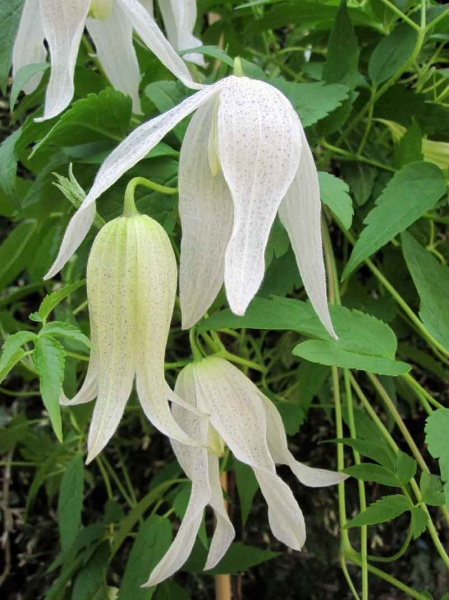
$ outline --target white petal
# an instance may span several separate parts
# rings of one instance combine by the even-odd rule
[[[132,25],[119,5],[115,1],[112,6],[112,11],[108,18],[104,20],[88,18],[86,24],[88,31],[94,42],[98,58],[106,74],[114,88],[130,96],[133,102],[133,112],[138,114],[142,113],[139,95],[140,70],[133,44],[133,30]]]
[[[195,48],[202,45],[202,42],[192,34],[197,18],[197,11],[196,0],[159,0],[159,5],[162,15],[168,39],[175,49],[178,51]],[[200,54],[189,53],[182,58],[201,66],[205,66],[204,57]]]
[[[19,26],[14,44],[12,57],[13,73],[13,79],[22,67],[32,64],[45,63],[47,52],[44,45],[44,32],[42,27],[40,9],[40,2],[37,0],[25,0]],[[32,93],[38,86],[42,78],[42,74],[38,73],[29,80],[23,89],[26,94]]]
[[[304,518],[301,510],[296,501],[290,488],[276,475],[255,468],[254,471],[263,495],[267,502],[268,508],[268,516],[271,530],[277,539],[293,549],[300,550],[305,543],[306,535]]]
[[[68,406],[81,404],[89,402],[96,398],[98,393],[98,373],[99,359],[98,350],[92,338],[92,348],[86,376],[82,386],[78,392],[72,399],[68,399],[63,392],[61,395],[59,401],[61,405]]]
[[[142,40],[163,64],[168,69],[181,81],[188,87],[195,89],[201,89],[203,86],[194,82],[185,64],[164,36],[156,23],[150,14],[142,5],[138,0],[116,0],[126,13],[136,31]]]
[[[288,449],[286,434],[281,418],[276,408],[270,400],[261,394],[260,395],[266,409],[268,443],[272,456],[277,464],[284,464],[289,466],[300,482],[309,487],[323,487],[339,483],[347,479],[347,475],[333,471],[317,468],[311,468],[297,461]]]
[[[125,172],[136,164],[179,122],[203,104],[212,96],[217,93],[222,85],[223,80],[185,99],[181,104],[140,126],[127,137],[105,160],[96,177],[93,186],[80,207],[71,220],[64,236],[57,258],[44,279],[52,278],[61,269],[76,250],[83,240],[92,224],[95,214],[95,208],[93,204],[98,197],[118,180]]]
[[[153,0],[139,0],[140,2],[151,16],[154,16],[154,4]]]
[[[49,119],[56,116],[65,109],[72,99],[74,91],[74,85],[73,80],[77,54],[90,4],[90,0],[47,0],[41,0],[41,12],[43,29],[49,48],[51,63],[51,72],[46,95],[44,115],[40,120]]]
[[[301,151],[301,142],[298,118],[287,98],[273,87],[263,82],[252,80],[245,77],[230,77],[221,92],[218,120],[219,155],[224,176],[230,188],[234,204],[234,225],[231,239],[226,252],[225,265],[225,286],[230,307],[235,314],[242,315],[261,284],[264,274],[264,254],[270,231],[281,201],[288,189],[298,168]]]
[[[233,215],[232,200],[229,189],[220,170],[216,175],[212,174],[208,156],[208,142],[216,115],[216,101],[211,101],[200,107],[192,119],[186,132],[181,149],[179,169],[179,211],[182,229],[180,268],[180,299],[182,315],[182,325],[184,329],[192,327],[206,312],[216,297],[223,283],[225,250],[231,235]]]
[[[135,263],[136,289],[134,304],[128,308],[135,313],[136,327],[134,343],[137,353],[137,369],[136,386],[140,402],[146,415],[153,425],[163,433],[186,444],[195,443],[179,426],[173,417],[168,400],[171,394],[164,377],[164,361],[166,344],[170,327],[176,291],[177,275],[176,259],[169,239],[163,228],[155,221],[141,214],[139,217],[130,219],[137,242],[137,250],[134,259]]]
[[[299,169],[296,176],[280,206],[279,216],[288,233],[296,258],[305,289],[316,312],[321,321],[331,336],[337,339],[331,320],[327,301],[326,280],[322,246],[321,225],[321,204],[318,177],[312,154],[303,131],[302,130],[303,148]]]
[[[136,274],[133,258],[136,254],[136,240],[128,226],[129,219],[115,219],[103,227],[94,242],[89,258],[87,270],[87,285],[90,319],[94,324],[98,347],[98,394],[89,433],[88,444],[88,463],[105,447],[118,426],[131,391],[134,377],[136,360],[135,352],[136,320],[133,308],[133,304],[137,289]]]
[[[214,454],[209,453],[209,482],[212,494],[210,502],[215,514],[216,520],[216,527],[213,536],[204,570],[213,569],[226,553],[235,536],[235,531],[228,514],[225,504],[219,476],[219,466],[218,457]]]

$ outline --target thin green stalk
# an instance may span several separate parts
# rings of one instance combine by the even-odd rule
[[[416,31],[419,33],[420,31],[420,26],[417,24],[405,14],[391,2],[388,0],[381,0],[387,7],[405,22]]]
[[[125,192],[124,203],[124,216],[132,216],[138,213],[135,204],[134,196],[135,194],[135,188],[139,185],[160,193],[168,195],[173,195],[178,192],[178,188],[172,188],[161,185],[143,177],[136,177],[131,179],[127,185]]]
[[[398,552],[388,557],[380,557],[372,555],[368,555],[369,560],[375,562],[379,562],[390,563],[394,562],[403,556],[407,550],[409,546],[413,536],[413,532],[411,527],[410,527],[403,545]]]
[[[422,404],[427,413],[430,415],[433,411],[430,405],[431,403],[436,409],[444,408],[442,404],[441,404],[430,395],[409,373],[408,373],[401,376],[402,378],[407,384],[415,393],[418,398]]]

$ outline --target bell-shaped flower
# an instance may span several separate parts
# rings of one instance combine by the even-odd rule
[[[242,315],[259,288],[264,276],[265,266],[264,255],[270,231],[277,212],[288,233],[306,291],[317,314],[331,335],[335,336],[328,309],[321,232],[321,205],[317,170],[299,118],[288,99],[276,88],[264,82],[242,77],[230,76],[198,92],[167,112],[138,127],[110,154],[100,169],[90,192],[68,226],[58,256],[47,277],[59,271],[84,238],[93,221],[95,200],[152,149],[167,132],[185,117],[196,110],[182,143],[179,172],[179,208],[183,233],[181,249],[180,296],[184,328],[192,326],[202,317],[212,303],[224,282],[229,305],[234,313]]]
[[[205,566],[206,570],[214,567],[224,555],[232,542],[235,533],[226,511],[220,483],[218,459],[226,444],[237,459],[252,468],[268,506],[268,518],[271,529],[276,538],[297,551],[304,545],[306,537],[304,518],[291,490],[276,472],[276,464],[287,464],[301,483],[311,487],[329,486],[343,481],[348,476],[336,472],[308,467],[297,461],[288,449],[285,431],[280,415],[271,401],[263,395],[249,379],[228,361],[217,357],[209,357],[201,361],[190,364],[181,371],[175,387],[175,392],[194,408],[206,414],[201,417],[179,405],[173,405],[173,416],[188,435],[202,441],[207,448],[194,448],[173,440],[172,445],[179,462],[187,475],[192,481],[192,489],[186,512],[175,539],[167,552],[154,569],[146,586],[156,585],[180,569],[189,556],[194,544],[206,506],[210,505],[215,513],[216,525]]]
[[[196,0],[158,0],[158,4],[161,12],[168,39],[176,51],[180,51],[197,48],[202,45],[201,41],[192,34],[197,20],[197,5]],[[188,53],[183,56],[183,59],[201,66],[205,65],[204,57],[198,53]],[[153,15],[153,1],[144,0]]]
[[[138,34],[143,42],[171,72],[187,86],[195,88],[202,87],[194,83],[185,64],[165,37],[148,11],[139,0],[25,0],[22,14],[13,50],[13,76],[25,65],[45,62],[47,53],[43,41],[48,43],[51,65],[51,72],[46,94],[44,114],[42,120],[49,119],[58,115],[69,105],[74,93],[74,73],[79,46],[85,26],[93,41],[99,61],[112,85],[132,98],[134,113],[141,113],[138,91],[140,76],[140,71],[133,43],[133,29]],[[41,77],[37,73],[24,87],[24,91],[29,94],[38,87]]]
[[[84,403],[96,399],[88,440],[88,462],[92,460],[106,445],[118,426],[135,379],[138,397],[146,415],[155,427],[165,434],[188,444],[194,443],[175,421],[168,402],[182,402],[170,389],[164,378],[164,354],[172,316],[177,284],[177,266],[172,246],[164,229],[155,221],[147,216],[134,212],[109,222],[101,229],[94,241],[87,265],[87,290],[91,329],[92,351],[85,380],[81,389],[71,401],[63,398],[61,403],[70,405]]]

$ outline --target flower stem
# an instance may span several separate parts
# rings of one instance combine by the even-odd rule
[[[176,188],[172,188],[163,186],[143,177],[135,177],[129,181],[125,191],[124,202],[124,208],[123,215],[126,217],[130,217],[135,216],[138,212],[135,203],[134,194],[135,196],[135,188],[140,185],[152,190],[163,194],[172,195],[176,194],[179,190]]]
[[[231,600],[232,596],[231,591],[231,578],[230,574],[219,574],[215,576],[215,600]],[[228,485],[227,472],[223,471],[220,475],[220,482],[223,490],[227,493],[228,489]],[[226,512],[228,508],[227,503],[228,502],[224,501]]]

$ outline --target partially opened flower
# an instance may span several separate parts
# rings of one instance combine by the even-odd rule
[[[87,271],[87,289],[91,329],[92,350],[86,378],[80,391],[71,401],[63,400],[64,404],[80,404],[96,399],[88,441],[88,461],[92,460],[105,446],[118,426],[135,379],[138,397],[148,419],[163,433],[188,444],[193,442],[174,420],[169,405],[169,400],[181,402],[167,385],[164,376],[164,356],[176,292],[177,272],[175,257],[168,236],[159,224],[147,216],[134,213],[116,219],[105,225],[96,237],[89,257]]]
[[[192,34],[197,20],[197,9],[196,0],[158,0],[158,4],[163,18],[164,24],[168,39],[172,45],[177,51],[181,51],[196,48],[202,45],[201,41]],[[205,62],[202,54],[196,53],[189,53],[182,56],[185,60],[204,66]]]
[[[169,550],[154,569],[146,586],[156,585],[180,569],[189,556],[199,529],[205,507],[209,504],[215,512],[217,522],[206,563],[205,569],[213,568],[225,554],[234,537],[235,533],[226,511],[220,484],[218,456],[222,454],[226,444],[238,460],[250,466],[254,472],[268,506],[268,517],[272,533],[283,543],[298,551],[305,543],[306,534],[303,514],[295,499],[291,490],[276,473],[276,464],[287,464],[302,484],[312,487],[329,486],[343,481],[347,476],[336,472],[308,467],[297,461],[288,450],[286,436],[281,418],[273,403],[262,394],[253,383],[228,361],[217,357],[210,357],[185,367],[178,377],[175,392],[194,407],[210,416],[199,416],[177,405],[172,406],[174,417],[187,434],[202,441],[208,448],[194,448],[172,441],[174,452],[187,475],[192,481],[192,490],[188,506],[178,533]]]
[[[265,268],[264,255],[270,231],[277,212],[288,232],[305,288],[316,312],[331,335],[335,336],[328,309],[320,221],[321,204],[317,171],[300,120],[288,99],[272,85],[243,77],[230,76],[184,100],[180,105],[140,126],[125,139],[108,157],[99,171],[90,192],[69,224],[58,256],[47,277],[59,271],[84,238],[93,221],[95,200],[152,149],[184,117],[197,110],[188,128],[181,150],[179,179],[180,211],[183,233],[181,252],[180,295],[184,327],[190,327],[202,317],[213,301],[224,282],[230,308],[241,316],[262,283]]]
[[[83,31],[86,27],[95,45],[98,58],[112,85],[132,98],[134,112],[141,112],[138,91],[140,76],[139,66],[133,44],[133,30],[166,67],[187,86],[198,88],[194,83],[185,64],[166,39],[150,14],[138,0],[25,0],[21,19],[13,50],[13,76],[25,65],[46,62],[45,39],[48,45],[51,63],[51,73],[47,89],[43,119],[48,119],[57,115],[67,107],[74,94],[74,73],[77,55]],[[27,93],[34,91],[39,83],[41,76],[35,75],[23,89]]]

